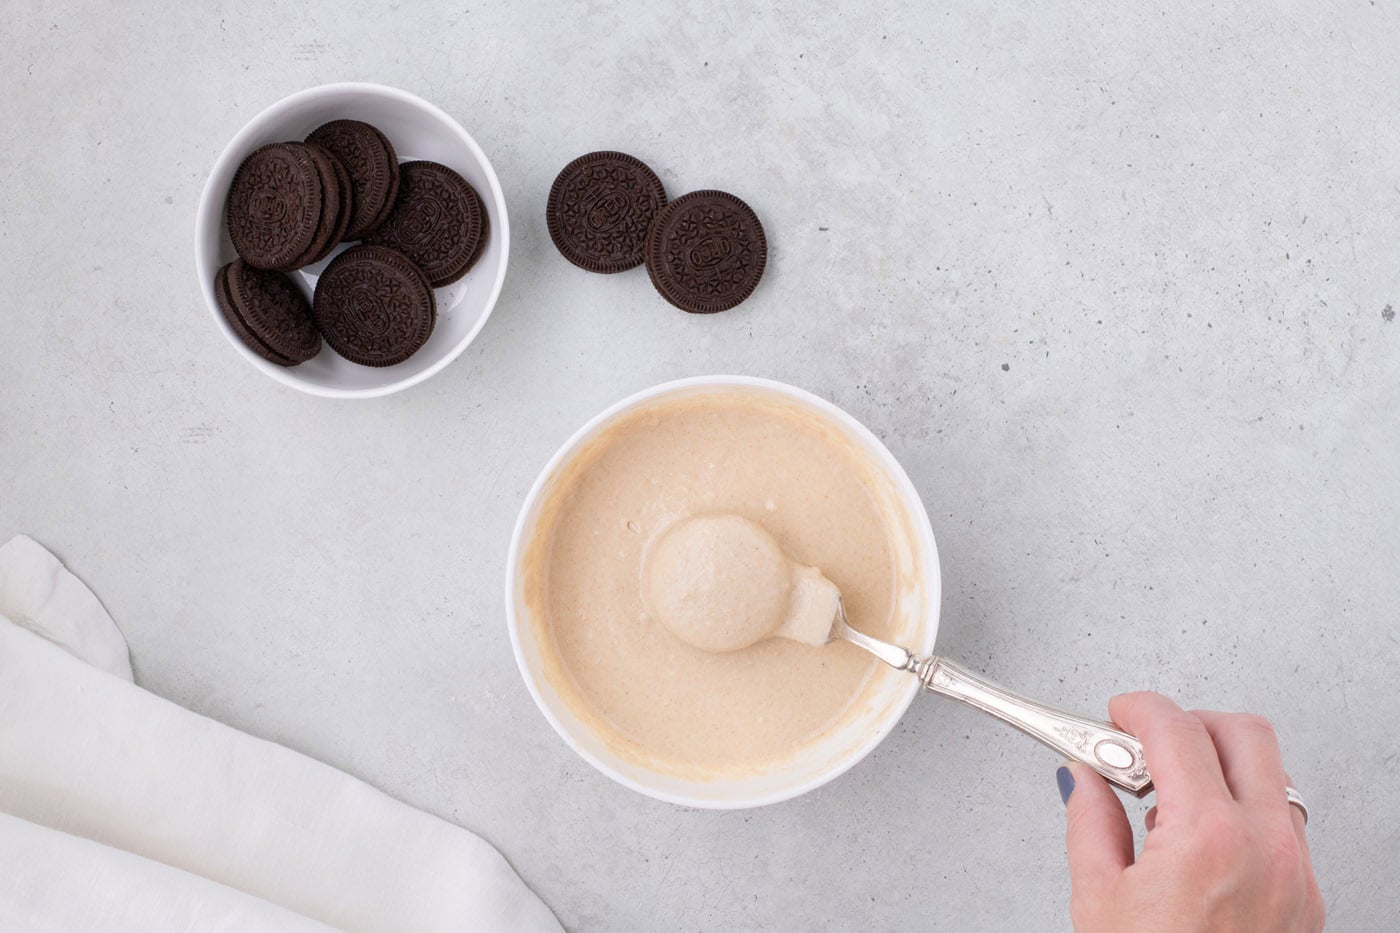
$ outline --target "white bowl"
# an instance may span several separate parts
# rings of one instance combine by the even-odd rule
[[[502,190],[490,162],[472,137],[444,111],[406,91],[364,82],[323,85],[293,94],[262,111],[239,131],[217,159],[201,197],[195,228],[195,256],[200,285],[212,317],[232,346],[252,365],[278,381],[314,395],[345,398],[381,396],[415,385],[444,368],[470,344],[488,319],[502,288],[509,251],[509,224]],[[314,359],[291,368],[274,365],[248,349],[226,323],[217,303],[212,283],[219,267],[237,257],[227,232],[224,205],[234,173],[244,158],[258,147],[274,141],[300,140],[322,123],[341,118],[359,119],[374,125],[388,137],[401,161],[424,159],[440,162],[459,172],[480,194],[489,217],[488,239],[474,267],[456,283],[436,290],[438,321],[427,343],[407,361],[390,367],[365,367],[343,359],[326,345]],[[317,276],[331,257],[293,274],[310,298]]]
[[[880,669],[866,701],[835,730],[794,757],[761,774],[732,779],[690,780],[651,770],[620,756],[574,712],[545,675],[544,651],[536,636],[537,625],[525,598],[522,562],[554,480],[565,473],[574,455],[618,419],[652,401],[739,389],[774,395],[818,415],[844,432],[868,456],[888,485],[887,493],[905,518],[909,573],[903,573],[898,612],[903,619],[902,643],[921,654],[931,653],[936,638],[941,599],[938,555],[930,523],[921,500],[904,470],[880,441],[851,415],[813,394],[779,382],[742,376],[707,376],[668,382],[631,396],[605,410],[579,429],[549,461],[526,497],[511,541],[506,573],[506,601],[509,632],[519,669],[537,705],[558,734],[585,760],[612,779],[642,794],[683,806],[719,809],[749,808],[787,800],[826,784],[860,762],[892,729],[919,690],[916,677],[887,668]]]

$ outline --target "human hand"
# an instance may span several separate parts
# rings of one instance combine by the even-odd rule
[[[1140,739],[1156,791],[1157,804],[1146,814],[1147,838],[1135,860],[1133,835],[1123,805],[1108,784],[1088,767],[1072,762],[1057,772],[1067,809],[1066,839],[1072,890],[1070,912],[1076,933],[1218,933],[1236,931],[1315,933],[1323,928],[1325,909],[1312,869],[1302,813],[1287,802],[1285,774],[1276,737],[1268,721],[1258,716],[1205,711],[1186,712],[1160,694],[1141,692],[1114,697],[1108,705],[1113,722]]]

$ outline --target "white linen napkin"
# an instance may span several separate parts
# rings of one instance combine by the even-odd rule
[[[104,845],[76,845],[24,829],[56,881],[95,929],[104,929],[116,888],[93,881],[138,875],[156,891],[176,888],[183,877],[152,862],[185,872],[183,902],[171,905],[167,925],[145,924],[147,930],[247,928],[234,916],[253,909],[237,892],[313,921],[349,930],[422,930],[561,931],[558,922],[490,844],[460,828],[403,804],[352,777],[276,744],[258,739],[169,703],[131,683],[124,641],[95,596],[30,538],[18,538],[0,549],[0,611],[21,615],[25,627],[0,617],[0,811],[19,819],[0,826],[2,836],[20,820]],[[0,901],[18,879],[32,893],[40,888],[31,871],[10,875],[0,846]],[[39,917],[3,929],[58,929]]]
[[[76,657],[130,682],[134,681],[127,644],[115,623],[95,595],[52,554],[31,538],[19,534],[0,548],[0,616],[58,645]]]
[[[96,930],[106,933],[148,933],[152,931],[277,931],[281,933],[330,933],[332,928],[243,893],[192,874],[135,855],[0,813],[0,930],[63,933]]]

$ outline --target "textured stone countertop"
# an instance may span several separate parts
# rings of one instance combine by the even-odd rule
[[[327,761],[492,840],[572,930],[1067,930],[1062,814],[1051,753],[970,709],[924,697],[876,752],[844,778],[799,800],[748,813],[689,812],[641,797],[596,774],[559,740],[533,706],[512,661],[501,605],[506,544],[520,501],[545,460],[578,424],[623,394],[678,376],[730,371],[791,381],[835,401],[866,422],[905,464],[931,513],[943,560],[942,651],[1027,694],[1097,714],[1115,691],[1159,688],[1191,706],[1260,711],[1275,720],[1291,775],[1313,808],[1312,843],[1334,930],[1378,930],[1393,922],[1400,819],[1397,671],[1400,541],[1400,11],[1389,3],[1175,4],[793,4],[784,12],[731,4],[377,4],[247,2],[137,12],[25,3],[9,11],[0,77],[8,181],[0,188],[0,539],[25,531],[52,548],[100,595],[128,636],[139,681],[163,697]],[[202,304],[191,257],[195,204],[215,155],[248,118],[286,93],[352,78],[400,86],[438,103],[470,130],[495,164],[511,211],[511,265],[497,310],[477,341],[443,373],[381,401],[334,402],[302,395],[265,378],[230,349]],[[673,195],[706,186],[732,190],[756,207],[771,240],[770,267],[752,300],[725,315],[687,316],[661,301],[642,273],[589,276],[551,247],[541,211],[553,175],[576,154],[617,147],[649,161]]]

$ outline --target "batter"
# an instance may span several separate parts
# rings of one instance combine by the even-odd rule
[[[551,486],[524,563],[526,594],[547,659],[548,677],[573,709],[620,754],[645,766],[693,779],[762,771],[792,756],[834,726],[862,694],[878,662],[845,642],[824,645],[839,595],[853,623],[875,637],[892,638],[898,580],[893,518],[877,502],[875,469],[835,426],[788,401],[736,388],[654,403],[626,415],[579,452]]]

